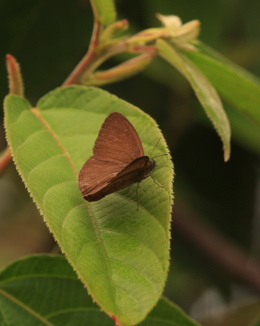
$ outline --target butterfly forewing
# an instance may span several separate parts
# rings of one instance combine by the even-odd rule
[[[144,152],[142,144],[140,139],[135,129],[129,121],[120,113],[115,112],[110,114],[103,124],[100,131],[99,135],[95,143],[94,150],[94,156],[100,159],[108,161],[118,162],[122,162],[126,165],[130,163],[134,160],[139,157],[144,156]]]

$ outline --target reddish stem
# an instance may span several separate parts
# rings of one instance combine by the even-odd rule
[[[136,46],[132,46],[131,50],[136,53],[139,52],[152,52],[156,53],[157,51],[157,50],[156,46],[150,45],[152,46],[140,45],[134,45]]]
[[[12,160],[11,152],[9,147],[7,147],[6,150],[5,150],[0,158],[0,174],[1,176],[7,167],[8,167]]]
[[[63,84],[63,86],[68,86],[72,84],[79,84],[80,82],[80,78],[82,75],[86,70],[94,61],[97,57],[96,50],[99,44],[99,38],[101,30],[101,25],[97,20],[94,25],[94,27],[92,37],[90,44],[89,50],[87,53],[79,63],[68,78],[67,78]]]
[[[111,317],[114,321],[115,319],[116,326],[121,326],[120,322],[118,318],[119,317],[117,317],[113,315]]]

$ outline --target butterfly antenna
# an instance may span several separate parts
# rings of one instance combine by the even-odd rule
[[[159,157],[163,156],[167,156],[169,154],[167,153],[165,154],[163,154],[153,157],[153,159]]]
[[[168,153],[159,155],[154,157],[152,157],[152,155],[159,142],[161,139],[162,138],[159,138],[154,147],[151,153],[150,157],[154,158],[153,159],[161,156],[165,156],[169,154]]]
[[[151,158],[152,156],[152,155],[159,142],[161,139],[162,138],[159,138],[154,147],[150,155]]]

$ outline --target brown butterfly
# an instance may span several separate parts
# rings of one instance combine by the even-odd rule
[[[90,202],[97,201],[110,194],[130,186],[135,183],[139,183],[144,179],[150,176],[152,171],[156,166],[156,162],[147,156],[144,156],[144,152],[142,144],[136,130],[126,117],[120,113],[114,112],[109,115],[104,122],[95,143],[93,150],[94,155],[88,159],[82,168],[79,174],[79,186],[85,200]]]

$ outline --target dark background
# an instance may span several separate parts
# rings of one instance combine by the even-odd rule
[[[190,219],[195,216],[212,227],[228,241],[257,259],[260,257],[259,156],[234,138],[232,142],[232,154],[229,162],[224,163],[223,158],[222,145],[218,136],[209,122],[188,83],[175,71],[158,58],[147,71],[124,81],[104,87],[109,91],[139,107],[156,119],[166,138],[172,153],[176,174],[174,187],[176,206],[174,220],[182,215],[177,213],[185,211]],[[54,88],[60,86],[87,50],[92,30],[93,19],[90,3],[86,0],[0,0],[0,86],[0,96],[2,100],[8,92],[8,84],[5,65],[5,57],[8,52],[16,57],[21,66],[25,84],[26,96],[34,105],[42,95]],[[180,16],[184,23],[198,18],[202,23],[201,40],[218,51],[231,60],[244,67],[256,75],[260,75],[260,23],[259,19],[260,7],[260,0],[235,0],[231,1],[185,0],[118,0],[117,5],[120,19],[127,18],[130,24],[130,30],[136,32],[146,28],[160,25],[155,16],[157,12],[164,14],[174,14]],[[225,307],[230,303],[258,297],[254,286],[239,279],[222,264],[216,262],[213,254],[205,254],[205,248],[197,246],[177,223],[173,222],[171,269],[165,292],[168,297],[194,316],[206,313],[208,306]],[[22,183],[13,165],[10,165],[0,182],[0,267],[13,260],[26,254],[49,251],[53,245],[51,237]],[[155,76],[156,69],[165,72],[168,82]],[[0,132],[0,146],[3,150],[6,145],[2,126]],[[118,61],[114,60],[106,64],[106,68],[113,65]],[[214,243],[222,251],[222,244]],[[199,228],[205,227],[199,223]]]

